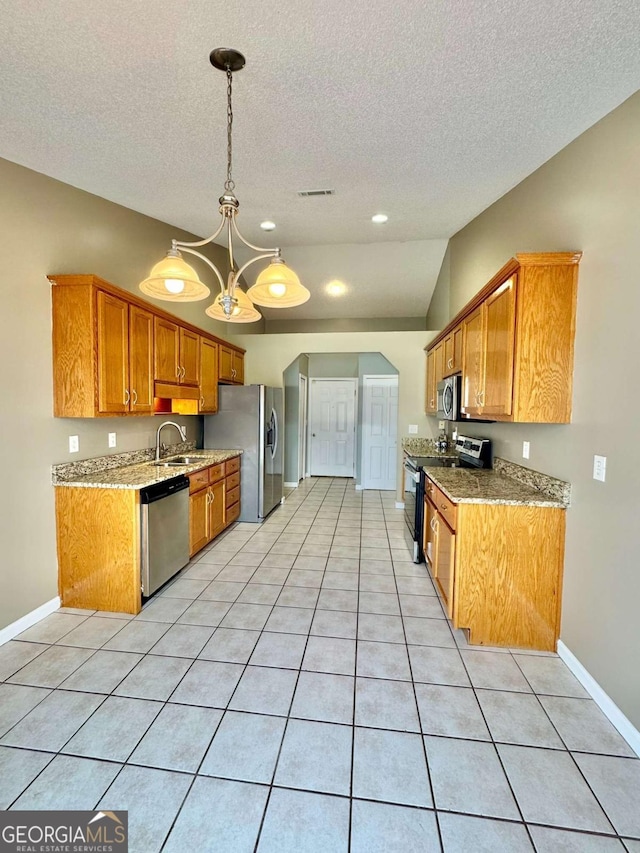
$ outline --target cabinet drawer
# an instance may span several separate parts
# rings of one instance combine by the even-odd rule
[[[190,484],[190,493],[193,493],[205,487],[209,484],[209,469],[205,469],[188,475]]]
[[[208,469],[209,475],[209,483],[213,484],[221,480],[224,476],[224,463],[217,464],[219,465],[212,466]]]
[[[225,471],[227,475],[232,474],[240,470],[240,457],[236,457],[226,461],[225,464]]]
[[[227,507],[226,512],[226,519],[227,525],[234,521],[239,517],[240,511],[240,505],[239,501],[231,506]]]
[[[440,489],[427,477],[425,479],[425,491],[428,497],[432,502],[440,515],[446,520],[452,530],[456,531],[457,509],[456,504],[446,497]]]
[[[227,508],[231,506],[239,501],[240,490],[238,486],[234,487],[236,488],[230,489],[227,488],[226,495],[225,503]]]
[[[228,474],[226,478],[226,484],[227,490],[234,489],[240,484],[240,473],[235,473],[230,475]]]

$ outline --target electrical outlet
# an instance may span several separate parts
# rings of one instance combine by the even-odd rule
[[[600,481],[605,482],[606,474],[606,457],[597,455],[594,455],[593,475],[593,479]]]
[[[416,424],[409,424],[408,427],[408,434],[414,434],[414,435],[418,433],[418,425]]]
[[[69,436],[69,452],[72,453],[79,452],[79,436],[75,435],[71,435],[73,436]]]
[[[529,459],[530,455],[530,442],[528,441],[523,441],[522,451],[522,455],[524,459]]]
[[[445,421],[441,421],[443,420],[439,421],[439,428],[440,430],[444,430],[445,428]]]
[[[108,447],[111,448],[115,448],[117,443],[116,440],[116,434],[115,432],[111,432],[109,433],[108,434]]]

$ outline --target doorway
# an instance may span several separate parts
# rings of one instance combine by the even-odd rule
[[[309,397],[309,472],[311,476],[353,477],[355,472],[355,433],[358,380],[354,379],[330,379],[312,378]]]

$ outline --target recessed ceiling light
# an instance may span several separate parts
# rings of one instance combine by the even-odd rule
[[[372,216],[372,222],[376,223],[377,224],[382,224],[388,222],[388,218],[387,214],[379,213]]]
[[[271,231],[275,229],[276,225],[273,221],[267,220],[264,221],[260,223],[260,228],[266,231]]]
[[[347,286],[343,282],[339,280],[333,280],[326,285],[325,290],[328,295],[336,297],[341,296],[345,294],[347,290]]]

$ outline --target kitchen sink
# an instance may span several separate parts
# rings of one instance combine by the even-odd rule
[[[179,456],[168,460],[160,461],[154,461],[152,464],[158,467],[167,467],[182,466],[197,463],[202,461],[202,457],[184,456]]]

